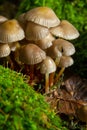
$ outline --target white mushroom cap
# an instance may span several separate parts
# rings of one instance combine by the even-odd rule
[[[47,7],[38,7],[33,9],[32,9],[25,14],[25,20],[34,22],[35,23],[40,24],[40,25],[48,27],[48,28],[53,27],[59,25],[60,21],[52,9]]]
[[[49,73],[48,74],[56,71],[56,65],[54,61],[51,57],[47,56],[42,62],[40,68],[40,72],[43,74]]]
[[[9,45],[7,44],[0,43],[0,58],[7,57],[10,53],[11,51]]]
[[[28,22],[27,25],[26,30],[25,28],[25,33],[26,39],[31,40],[35,40],[33,41],[38,40],[45,38],[49,33],[49,32],[48,28],[47,28],[43,26],[41,26],[32,22]]]
[[[42,39],[35,42],[36,46],[37,45],[42,49],[46,49],[50,47],[51,45],[52,47],[52,41],[56,39],[49,33],[46,37]]]
[[[63,20],[59,23],[61,24],[55,27],[51,28],[50,27],[50,32],[57,37],[60,37],[68,40],[72,40],[78,38],[79,37],[79,33],[77,29],[69,22],[67,20]]]
[[[62,56],[60,59],[60,61],[58,65],[58,67],[62,68],[62,67],[66,68],[72,65],[74,62],[72,58],[73,57],[67,56]]]
[[[54,40],[53,43],[53,47],[56,48],[57,46],[57,49],[63,54],[61,55],[69,56],[73,55],[75,53],[75,49],[74,45],[70,42],[59,38],[59,39]]]
[[[21,27],[16,19],[11,19],[13,20],[8,20],[1,24],[0,25],[0,42],[3,43],[10,43],[15,42],[21,40],[25,37],[23,29]]]
[[[42,60],[46,58],[46,53],[36,45],[34,44],[29,44],[25,45],[20,48],[19,55],[19,60],[24,63],[26,64],[30,64],[31,65],[36,64],[42,62]]]
[[[0,24],[8,20],[7,18],[1,15],[0,16]]]

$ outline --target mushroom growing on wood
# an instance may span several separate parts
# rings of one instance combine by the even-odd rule
[[[55,27],[51,28],[50,27],[50,31],[54,36],[62,38],[69,40],[71,40],[75,39],[79,37],[79,33],[77,29],[69,22],[67,20],[63,20],[59,23],[61,24]]]
[[[26,21],[31,21],[38,24],[49,28],[52,27],[59,25],[60,21],[58,17],[57,17],[55,13],[51,8],[45,7],[39,7],[32,9],[25,13],[24,17]]]
[[[34,70],[34,65],[39,63],[43,61],[42,60],[46,58],[46,53],[36,45],[31,43],[32,44],[28,44],[21,47],[19,51],[19,60],[23,63],[27,65],[30,65],[30,77],[32,81],[34,74],[33,76]]]
[[[62,56],[60,59],[60,61],[58,65],[58,67],[60,67],[61,68],[58,74],[55,79],[55,84],[59,79],[60,77],[63,73],[65,69],[66,68],[72,65],[74,62],[72,58],[73,57],[67,56]]]
[[[43,74],[45,74],[45,92],[48,93],[49,91],[49,83],[52,87],[53,83],[53,80],[54,72],[56,71],[56,65],[52,58],[48,56],[42,61],[42,62],[40,66],[40,72]],[[50,78],[49,79],[49,74],[53,74],[53,75],[50,76],[52,76],[51,80],[49,80]]]

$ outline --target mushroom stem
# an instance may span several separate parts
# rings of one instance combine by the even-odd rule
[[[58,81],[60,77],[63,73],[65,69],[65,67],[62,67],[57,76],[55,79],[55,85],[57,81],[58,83]]]
[[[49,91],[49,73],[46,73],[45,76],[45,93],[48,93]]]
[[[30,77],[31,83],[34,78],[34,65],[30,65]]]
[[[54,77],[55,73],[53,72],[54,73],[50,73],[49,78],[49,85],[50,87],[53,86],[54,82]]]
[[[24,63],[25,73],[28,74],[29,74],[29,65],[25,64]]]

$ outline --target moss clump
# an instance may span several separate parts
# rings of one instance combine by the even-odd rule
[[[66,128],[62,126],[62,123],[59,117],[54,115],[56,114],[53,112],[45,101],[43,96],[42,95],[37,93],[29,86],[24,82],[24,79],[22,75],[21,74],[11,70],[8,68],[3,68],[1,65],[0,68],[0,130],[66,130]]]

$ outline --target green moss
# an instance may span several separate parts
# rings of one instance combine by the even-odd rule
[[[59,117],[54,115],[56,114],[51,110],[50,109],[49,105],[45,102],[44,97],[40,94],[36,93],[29,85],[24,82],[24,78],[21,74],[11,70],[8,68],[3,68],[1,65],[0,68],[0,130],[66,130],[66,128],[62,126],[63,124]]]

